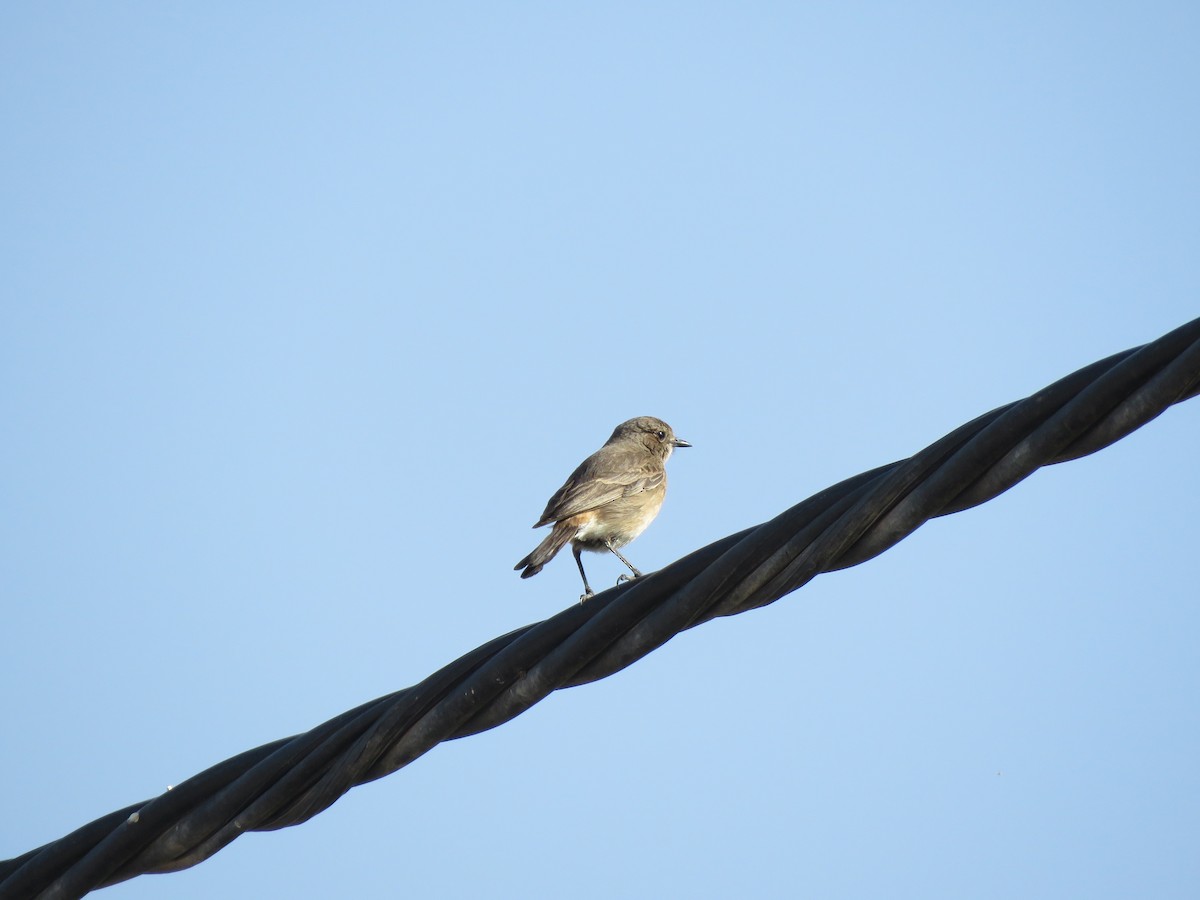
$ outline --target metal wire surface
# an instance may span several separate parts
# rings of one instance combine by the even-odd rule
[[[860,474],[818,493],[763,524],[715,542],[650,575],[604,592],[553,617],[491,640],[413,686],[362,705],[304,733],[250,750],[208,769],[159,796],[106,815],[60,839],[0,865],[0,898],[70,898],[142,874],[179,870],[200,863],[247,830],[270,830],[298,824],[327,808],[352,787],[391,774],[442,742],[493,728],[520,714],[555,690],[598,680],[632,664],[682,631],[709,620],[766,605],[799,588],[817,574],[857,565],[885,551],[931,518],[967,509],[995,497],[1043,466],[1082,457],[1115,442],[1179,402],[1200,393],[1200,322],[1199,318],[1151,343],[1091,364],[1027,398],[986,413],[906,459]]]

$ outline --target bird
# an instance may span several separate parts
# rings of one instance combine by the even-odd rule
[[[665,496],[667,482],[665,464],[676,448],[692,447],[690,443],[677,437],[670,425],[655,417],[643,416],[627,420],[616,427],[604,445],[581,463],[549,500],[541,516],[533,527],[553,526],[549,535],[514,567],[524,579],[534,576],[569,542],[584,585],[581,602],[593,596],[581,559],[581,551],[610,551],[627,566],[636,578],[643,576],[619,551],[642,533],[658,514]],[[618,583],[630,577],[623,574]]]

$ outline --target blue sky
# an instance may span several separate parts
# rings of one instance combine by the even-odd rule
[[[628,416],[659,415],[696,446],[673,456],[665,510],[626,555],[646,571],[769,517],[839,479],[913,453],[959,424],[1099,358],[1153,339],[1200,313],[1199,11],[1194,4],[608,4],[587,9],[553,4],[130,4],[10,5],[0,12],[0,257],[5,287],[0,314],[0,577],[5,623],[1,632],[0,857],[14,856],[229,757],[412,683],[480,643],[574,603],[580,586],[568,554],[525,582],[511,568],[540,538],[529,527],[567,473]],[[929,524],[883,557],[818,580],[769,608],[694,629],[607,681],[560,693],[500,729],[446,745],[295,829],[245,836],[198,868],[113,887],[105,897],[323,896],[1193,897],[1200,879],[1195,554],[1200,406],[1188,402],[1096,456],[1044,470],[989,505]],[[611,585],[620,563],[589,557],[593,585]]]

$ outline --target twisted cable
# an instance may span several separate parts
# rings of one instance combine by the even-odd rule
[[[0,863],[0,900],[70,898],[140,875],[181,870],[203,861],[246,831],[272,830],[298,824],[326,809],[351,788],[392,773],[441,743],[493,728],[517,716],[555,690],[601,679],[635,662],[682,631],[713,619],[764,606],[799,588],[820,573],[854,566],[884,552],[930,519],[976,506],[1011,488],[1039,468],[1094,453],[1139,428],[1172,405],[1200,394],[1200,322],[1198,318],[1153,342],[1100,360],[1025,398],[976,417],[913,456],[849,478],[797,504],[766,523],[723,538],[650,575],[603,592],[552,617],[491,640],[410,687],[366,703],[306,732],[252,749],[216,765],[152,799],[110,813],[49,844]]]

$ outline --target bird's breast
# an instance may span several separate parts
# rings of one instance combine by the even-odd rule
[[[586,520],[581,523],[573,541],[585,546],[594,545],[602,547],[607,540],[618,548],[628,544],[641,534],[656,517],[661,508],[665,494],[665,485],[654,489],[617,500],[589,512]]]

